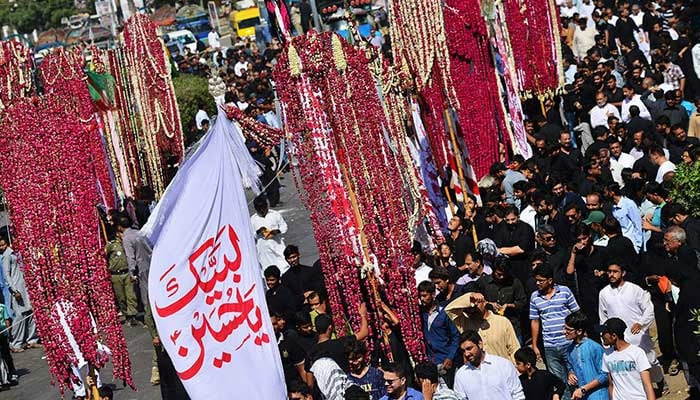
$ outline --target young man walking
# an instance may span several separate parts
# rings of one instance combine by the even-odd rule
[[[603,343],[610,347],[604,355],[602,368],[604,372],[608,373],[610,400],[657,400],[652,385],[650,370],[651,366],[644,351],[640,348],[625,341],[625,333],[627,326],[624,321],[618,318],[609,318],[601,327]]]
[[[608,266],[607,273],[610,283],[599,292],[599,313],[600,321],[604,322],[610,318],[621,318],[628,327],[625,336],[629,343],[639,347],[646,353],[648,361],[652,367],[650,372],[652,381],[656,383],[660,391],[668,391],[660,364],[657,359],[653,341],[649,329],[654,319],[654,310],[650,293],[633,283],[626,281],[626,269],[623,262],[613,262]]]

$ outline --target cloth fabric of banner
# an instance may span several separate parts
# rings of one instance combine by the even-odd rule
[[[159,335],[188,394],[194,400],[230,399],[232,387],[237,399],[286,399],[286,391],[280,358],[266,304],[245,196],[241,174],[250,182],[258,172],[243,143],[237,127],[221,112],[210,131],[202,140],[200,147],[183,165],[144,229],[154,245],[149,281],[149,298]]]

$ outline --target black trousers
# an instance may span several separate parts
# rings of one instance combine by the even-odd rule
[[[675,350],[672,323],[672,317],[669,312],[665,309],[665,300],[652,295],[652,301],[654,308],[655,320],[657,328],[659,347],[663,355],[660,361],[664,368],[665,371],[673,359],[677,359],[678,357]]]
[[[16,371],[10,349],[9,343],[8,336],[0,334],[0,356],[5,362],[8,368],[10,375],[15,375]]]

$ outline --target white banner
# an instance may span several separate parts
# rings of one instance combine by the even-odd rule
[[[151,306],[162,344],[167,351],[188,393],[193,400],[242,399],[286,399],[286,391],[280,358],[264,295],[246,200],[241,179],[242,172],[248,181],[256,165],[247,151],[236,126],[220,112],[212,130],[205,136],[196,152],[185,162],[162,198],[144,230],[154,244],[148,287]]]

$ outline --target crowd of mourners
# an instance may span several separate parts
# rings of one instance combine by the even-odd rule
[[[689,398],[700,398],[700,294],[700,222],[691,211],[671,198],[676,170],[681,164],[700,169],[700,37],[692,2],[664,1],[560,0],[566,93],[524,103],[527,137],[534,154],[528,160],[518,154],[491,166],[489,174],[479,181],[480,197],[468,195],[449,220],[445,241],[429,252],[417,241],[412,250],[427,360],[417,363],[407,355],[398,325],[420,321],[398,321],[391,304],[381,304],[384,335],[391,350],[391,358],[378,346],[369,352],[366,308],[362,304],[358,311],[362,321],[359,330],[334,325],[331,311],[320,265],[301,265],[299,248],[283,243],[287,225],[265,196],[256,199],[252,223],[268,289],[266,294],[291,399],[655,399],[669,394],[668,377],[683,374]]]
[[[671,198],[676,170],[681,164],[700,169],[700,36],[692,1],[559,0],[565,80],[564,94],[525,102],[525,127],[533,155],[528,160],[518,154],[492,165],[488,174],[479,181],[480,198],[468,193],[449,217],[445,241],[429,252],[417,241],[412,247],[420,321],[399,321],[392,304],[380,303],[384,346],[370,346],[366,305],[352,311],[361,317],[360,329],[335,325],[331,308],[320,263],[302,265],[299,247],[285,244],[286,221],[274,207],[280,204],[278,170],[284,169],[283,150],[248,142],[248,147],[263,170],[264,194],[255,199],[251,221],[267,287],[266,296],[290,398],[296,400],[387,399],[518,399],[650,400],[669,394],[668,377],[683,374],[690,399],[700,398],[700,290],[700,221],[685,207]],[[225,99],[262,123],[277,125],[271,71],[283,46],[274,37],[261,51],[253,40],[239,39],[228,49],[212,43],[207,51],[184,52],[174,58],[180,72],[208,76],[215,65],[229,90]],[[146,222],[151,194],[109,217],[113,227],[106,253],[123,321],[135,326],[142,290],[134,290],[134,281],[147,281],[150,248],[134,228]],[[28,300],[7,238],[0,238],[3,266],[1,320],[22,319],[22,327],[0,332],[0,384],[13,384],[17,378],[10,353],[38,346]],[[421,323],[427,360],[412,360],[402,342],[400,324]],[[188,146],[208,131],[210,118],[203,104],[186,136]],[[159,384],[164,376],[162,353],[157,350],[150,382]],[[156,331],[151,329],[156,349],[161,345]]]

